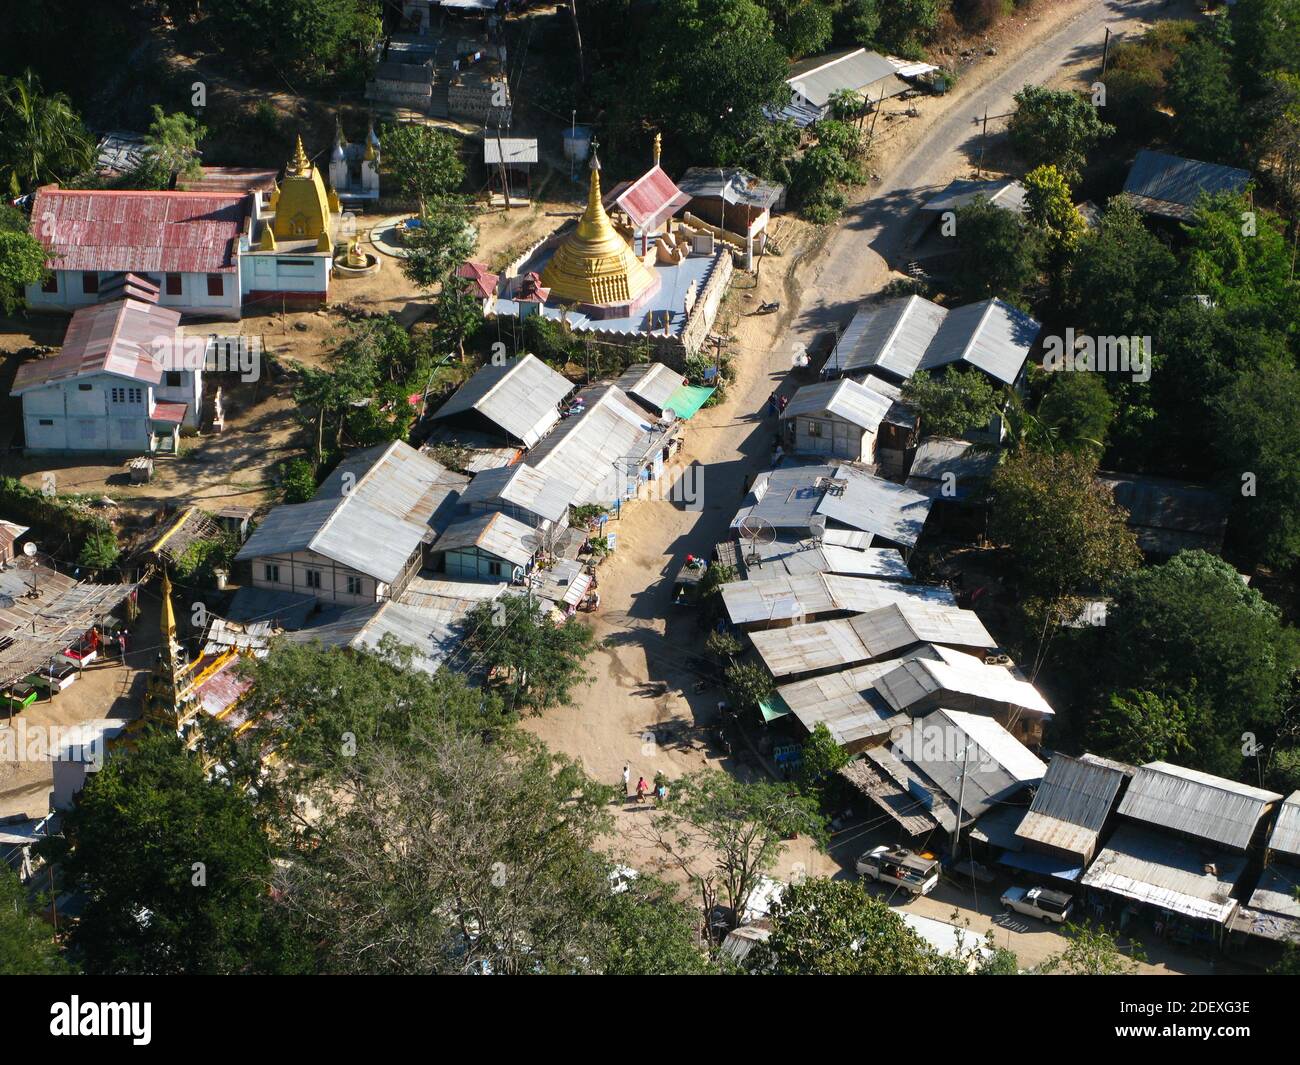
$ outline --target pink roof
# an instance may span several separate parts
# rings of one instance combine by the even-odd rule
[[[153,412],[150,416],[152,420],[169,423],[181,423],[185,416],[188,405],[182,402],[164,401],[155,401]]]
[[[102,372],[133,379],[148,384],[158,384],[163,370],[154,349],[162,343],[172,343],[179,335],[179,312],[134,299],[122,299],[78,309],[72,316],[59,354],[50,358],[25,362],[17,369],[11,393],[15,395],[34,387]]]
[[[467,261],[456,268],[456,276],[471,281],[473,287],[480,298],[487,299],[495,293],[498,281],[498,275],[491,273],[485,265],[471,261]]]
[[[235,270],[235,250],[250,205],[248,194],[163,191],[64,190],[51,185],[38,190],[32,210],[31,231],[49,252],[48,267],[61,270],[115,272],[227,272]]]
[[[616,195],[614,202],[627,213],[632,222],[638,227],[655,226],[661,223],[690,201],[690,196],[681,192],[660,166],[656,165]]]

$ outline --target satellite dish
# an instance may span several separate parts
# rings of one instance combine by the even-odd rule
[[[37,554],[38,550],[37,545],[34,543],[29,541],[23,545],[22,549],[25,556],[31,558]]]
[[[797,369],[808,367],[810,360],[807,351],[806,346],[802,344],[797,344],[792,355],[792,366]]]
[[[758,547],[772,543],[775,539],[776,533],[775,529],[769,521],[760,517],[749,515],[741,521],[738,527],[738,532],[742,538],[749,540],[749,551],[745,559],[746,564],[751,565],[761,564],[762,559],[758,552]]]
[[[809,527],[814,544],[819,546],[826,528],[827,520],[824,515],[817,514],[812,516],[809,520]]]

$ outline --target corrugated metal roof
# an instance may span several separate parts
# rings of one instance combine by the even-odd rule
[[[910,655],[877,682],[877,689],[891,706],[900,711],[909,711],[925,701],[937,698],[941,701],[961,699],[975,703],[998,705],[1003,704],[1039,715],[1051,715],[1055,712],[1033,685],[1016,677],[1004,666],[986,663],[980,658],[941,646],[927,645],[931,647],[937,658]]]
[[[916,600],[903,600],[860,615],[847,622],[858,636],[870,657],[877,659],[920,643],[992,649],[998,645],[974,612],[947,605]]]
[[[892,725],[904,722],[905,718],[893,710],[876,695],[872,686],[879,673],[874,668],[848,670],[778,685],[777,692],[808,731],[812,732],[820,722],[825,724],[833,737],[841,746],[850,747],[888,734]]]
[[[656,414],[661,414],[669,404],[669,400],[686,380],[681,374],[662,363],[654,362],[632,365],[613,383],[627,394],[640,401]]]
[[[1016,832],[1023,839],[1080,855],[1087,861],[1093,853],[1100,834],[1126,776],[1122,771],[1105,765],[1081,760],[1057,753],[1052,759],[1027,814]]]
[[[828,414],[861,428],[870,433],[875,433],[892,405],[894,399],[871,387],[870,382],[862,383],[846,378],[841,378],[808,385],[797,390],[780,416],[782,420],[798,417]]]
[[[1025,188],[1020,181],[1009,179],[977,181],[959,179],[953,181],[944,189],[923,204],[922,210],[929,212],[956,211],[981,199],[1017,214],[1024,214],[1027,210],[1025,202]]]
[[[945,588],[823,573],[798,576],[783,575],[728,583],[722,587],[723,600],[732,624],[742,625],[773,620],[803,617],[813,618],[834,613],[859,613],[877,609],[895,602],[924,601],[955,604],[952,593]]]
[[[460,504],[489,504],[501,502],[512,505],[546,520],[559,521],[567,515],[568,501],[576,494],[573,488],[524,463],[486,470],[476,475],[460,496]]]
[[[499,428],[510,437],[531,448],[559,419],[558,405],[574,388],[568,380],[531,354],[526,355],[505,365],[487,365],[474,374],[434,415],[434,419],[443,419],[473,410]]]
[[[924,789],[917,774],[886,747],[867,748],[862,759],[851,762],[839,771],[842,777],[874,802],[906,832],[913,836],[925,835],[941,828],[951,831],[955,825],[953,805],[944,795],[934,796],[929,807],[912,789]]]
[[[719,198],[728,203],[759,209],[771,209],[785,193],[785,187],[759,178],[742,169],[726,167],[690,167],[677,183],[679,190],[693,198]]]
[[[873,657],[863,644],[852,626],[844,621],[823,621],[751,632],[750,637],[759,656],[774,678],[781,679],[836,667],[846,667],[865,663]]]
[[[852,50],[809,58],[793,65],[787,84],[815,107],[824,108],[836,91],[849,90],[868,95],[873,102],[878,99],[882,81],[887,86],[886,95],[891,96],[908,88],[907,84],[898,79],[895,66],[878,53],[859,48]]]
[[[496,137],[485,133],[484,146],[484,162],[488,165],[499,165],[503,157],[507,166],[518,164],[532,164],[538,162],[538,142],[536,138]]]
[[[1300,858],[1300,790],[1289,795],[1279,807],[1277,819],[1269,837],[1268,846],[1272,851],[1295,858]]]
[[[12,394],[53,382],[69,380],[96,373],[108,373],[153,385],[161,380],[164,358],[178,354],[175,349],[181,315],[175,311],[132,298],[80,308],[73,313],[59,354],[51,358],[29,361],[20,365],[15,375]]]
[[[1085,886],[1193,917],[1224,924],[1238,905],[1231,892],[1245,865],[1245,856],[1199,846],[1182,839],[1135,825],[1118,826],[1106,847],[1091,864],[1080,882]]]
[[[951,310],[929,345],[921,362],[921,369],[931,370],[960,362],[976,367],[1004,384],[1011,384],[1018,378],[1041,327],[1032,317],[999,299],[992,299]]]
[[[469,480],[448,471],[439,463],[399,440],[360,451],[335,468],[309,503],[284,505],[273,509],[235,557],[242,560],[309,550],[388,584],[401,574],[414,550],[448,522],[458,492]]]
[[[49,267],[63,270],[113,272],[227,272],[235,270],[235,254],[245,218],[251,208],[248,194],[219,194],[202,192],[73,190],[44,187],[37,192],[32,211],[31,232],[47,249]]]
[[[842,465],[835,470],[835,478],[844,482],[843,490],[827,490],[816,509],[819,514],[839,523],[870,532],[876,537],[909,547],[914,545],[922,532],[933,502],[930,498],[858,468]]]
[[[633,224],[639,228],[657,226],[689,202],[690,196],[682,192],[657,163],[642,176],[627,184],[617,186],[605,197],[607,210],[613,204],[627,213]]]
[[[447,527],[437,540],[435,546],[440,552],[472,546],[519,567],[527,567],[538,549],[537,535],[532,528],[500,512],[476,515],[455,521]]]
[[[1163,762],[1152,762],[1138,768],[1119,807],[1119,813],[1126,817],[1197,837],[1238,850],[1246,850],[1261,819],[1273,804],[1282,800],[1281,795],[1219,777]]]
[[[1300,883],[1300,870],[1284,865],[1274,865],[1265,867],[1249,900],[1250,908],[1281,916],[1296,924],[1296,938],[1300,942],[1300,901],[1295,892]]]
[[[525,460],[531,467],[574,487],[575,493],[570,502],[573,506],[620,499],[625,476],[635,476],[635,469],[627,470],[629,459],[640,462],[654,446],[654,427],[651,417],[614,385],[589,388],[580,394],[586,401],[584,411],[565,420],[545,439],[528,453]]]
[[[1217,553],[1222,549],[1231,502],[1226,495],[1207,486],[1142,475],[1102,473],[1096,479],[1110,490],[1116,502],[1129,513],[1128,524],[1132,527],[1143,550],[1163,554],[1173,554],[1180,550],[1199,549]]]
[[[750,565],[750,575],[756,579],[765,576],[780,576],[783,569],[789,576],[805,576],[818,573],[826,573],[904,581],[913,579],[910,571],[898,550],[893,548],[856,549],[823,543],[819,546],[810,539],[796,542],[777,540],[769,544],[753,544],[754,552],[760,557],[761,563]]]
[[[876,307],[863,308],[856,313],[838,342],[838,355],[832,355],[831,363],[844,374],[875,370],[884,371],[906,381],[914,374],[931,342],[948,314],[944,308],[922,297],[915,295],[888,301]]]
[[[1250,173],[1245,170],[1183,158],[1169,154],[1144,149],[1138,152],[1124,186],[1124,191],[1138,198],[1141,206],[1152,213],[1179,218],[1189,218],[1200,195],[1242,190],[1250,180]]]

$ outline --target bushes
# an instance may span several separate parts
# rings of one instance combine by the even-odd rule
[[[58,554],[67,546],[74,546],[80,553],[89,537],[108,528],[104,519],[93,514],[81,502],[52,494],[48,495],[24,485],[16,478],[0,476],[0,512],[10,519],[40,530],[52,547],[47,548],[49,554]]]
[[[283,492],[283,502],[288,503],[302,503],[310,501],[315,494],[317,486],[314,468],[308,459],[300,457],[288,461],[282,465],[281,481]]]

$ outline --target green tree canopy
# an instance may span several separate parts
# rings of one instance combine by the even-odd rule
[[[1026,224],[1013,212],[981,199],[957,210],[955,234],[958,256],[954,271],[955,291],[965,302],[1000,296],[1018,302],[1039,278],[1046,249],[1044,239],[1040,231]]]
[[[1025,85],[1015,96],[1016,109],[1008,124],[1012,145],[1031,168],[1051,164],[1071,183],[1077,182],[1091,150],[1098,142],[1114,132],[1114,127],[1102,121],[1090,100],[1070,90],[1057,90],[1035,85]]]
[[[94,154],[94,143],[67,96],[62,93],[45,93],[38,78],[28,69],[20,77],[0,78],[0,180],[15,197],[46,183],[64,181],[90,167]]]
[[[1090,450],[1099,455],[1104,448],[1107,434],[1114,415],[1114,403],[1101,376],[1095,372],[1056,372],[1039,407],[1039,418],[1060,445],[1073,450]]]
[[[414,123],[383,125],[381,132],[382,168],[404,194],[417,202],[422,214],[432,205],[447,198],[458,190],[465,175],[465,166],[461,159],[458,138],[443,130]]]
[[[452,199],[431,200],[421,213],[418,227],[413,227],[405,239],[406,257],[401,260],[401,268],[405,277],[419,287],[429,289],[445,284],[457,268],[473,254],[477,241],[477,232],[464,205]]]
[[[60,952],[55,941],[53,926],[41,917],[31,904],[27,893],[16,875],[6,866],[0,864],[0,976],[24,976],[59,975],[67,973],[70,967]]]
[[[928,435],[959,437],[969,430],[986,428],[1000,409],[1001,396],[984,373],[975,371],[965,372],[949,366],[940,376],[920,372],[903,384],[902,400],[916,411],[922,432]]]

